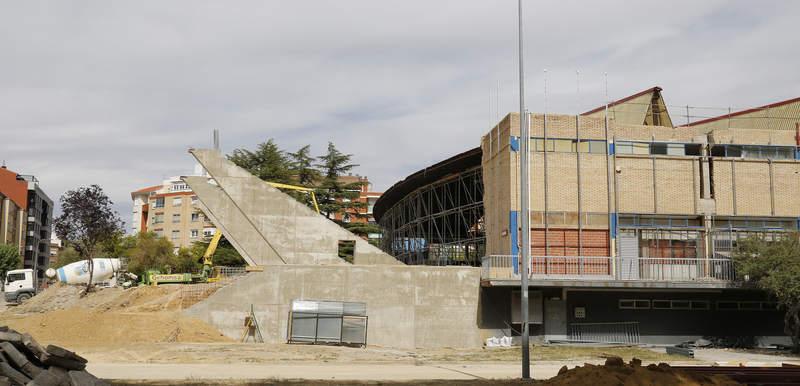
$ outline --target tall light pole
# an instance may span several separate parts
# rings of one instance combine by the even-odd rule
[[[528,274],[530,263],[530,232],[529,191],[530,174],[529,165],[529,131],[528,118],[524,100],[525,93],[524,80],[523,43],[522,0],[518,0],[518,17],[519,25],[518,29],[519,53],[519,92],[520,106],[519,119],[521,144],[520,153],[520,201],[521,205],[520,214],[522,219],[521,224],[521,248],[522,253],[521,282],[521,298],[522,334],[522,379],[530,379],[529,318]]]

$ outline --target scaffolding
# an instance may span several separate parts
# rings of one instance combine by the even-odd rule
[[[478,166],[421,187],[399,200],[380,217],[380,224],[385,231],[381,249],[407,264],[442,265],[460,265],[481,266],[481,257],[485,256],[485,238],[482,170]]]

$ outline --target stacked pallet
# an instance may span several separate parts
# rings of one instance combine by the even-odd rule
[[[51,345],[44,347],[37,343],[30,335],[19,333],[6,327],[0,327],[0,386],[12,385],[59,386],[107,385],[108,384],[85,371],[87,360],[73,352],[57,346]]]

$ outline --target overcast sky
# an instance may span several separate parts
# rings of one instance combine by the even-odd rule
[[[288,1],[0,1],[0,10],[0,156],[13,171],[35,175],[54,201],[66,190],[96,182],[108,192],[127,224],[130,220],[130,191],[157,183],[169,176],[191,173],[194,164],[186,148],[210,146],[212,129],[220,128],[223,151],[247,147],[272,138],[289,151],[309,143],[316,154],[331,140],[361,165],[355,172],[369,177],[380,191],[418,169],[478,145],[497,114],[491,102],[499,81],[499,116],[518,109],[516,0],[456,1]],[[669,105],[748,107],[800,96],[800,1],[524,1],[527,102],[531,111],[544,111],[543,70],[548,69],[548,111],[574,114],[604,104],[604,72],[608,73],[609,98],[616,99],[659,84]],[[673,107],[673,119],[677,124],[685,120]],[[581,94],[577,93],[576,70],[580,71]]]

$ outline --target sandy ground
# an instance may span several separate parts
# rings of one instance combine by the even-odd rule
[[[278,344],[242,344],[233,342],[204,322],[184,316],[182,312],[187,300],[178,286],[144,287],[127,290],[107,288],[80,298],[78,287],[54,286],[22,305],[0,308],[0,323],[33,335],[40,343],[63,345],[89,359],[89,370],[98,377],[132,383],[147,381],[153,384],[248,384],[252,380],[304,380],[322,384],[335,384],[347,380],[359,382],[406,382],[417,384],[437,380],[483,384],[501,381],[506,384],[517,384],[511,379],[520,377],[520,348],[402,350],[371,346],[366,348]],[[583,347],[550,345],[532,347],[533,375],[537,380],[555,377],[561,367],[576,368],[580,374],[592,374],[598,370],[584,364],[601,364],[610,356],[619,356],[626,362],[635,357],[641,359],[644,364],[666,362],[675,365],[708,364],[718,363],[730,365],[738,364],[777,365],[791,358],[728,350],[697,350],[697,360],[665,354],[664,350],[633,347]],[[596,377],[614,375],[601,370]],[[644,378],[654,375],[646,372]]]

